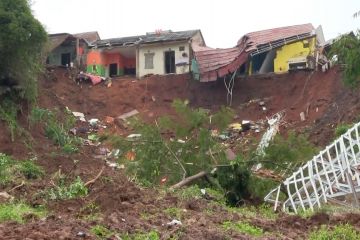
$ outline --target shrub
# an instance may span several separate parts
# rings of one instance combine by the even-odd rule
[[[114,233],[110,230],[104,226],[102,225],[97,225],[93,227],[90,230],[93,234],[97,236],[98,239],[107,239],[114,235]]]
[[[310,233],[309,239],[312,240],[353,240],[360,239],[360,233],[355,230],[354,227],[348,224],[344,224],[346,225],[339,225],[334,227],[334,229],[330,229],[329,226],[323,226],[319,229]]]
[[[46,215],[46,211],[44,209],[40,208],[33,208],[24,203],[6,203],[4,204],[0,204],[0,222],[11,221],[15,221],[20,223],[24,223],[25,222],[24,215],[29,214],[33,214],[39,217],[42,217]]]
[[[1,185],[3,186],[10,182],[14,177],[13,173],[14,171],[15,166],[15,162],[11,157],[6,155],[2,153],[0,153],[0,187]]]
[[[41,177],[44,175],[44,171],[40,166],[36,165],[33,161],[29,160],[24,161],[20,162],[19,167],[19,171],[28,179],[36,179]]]
[[[335,130],[335,134],[336,138],[337,138],[346,133],[352,126],[351,124],[340,124],[336,126]]]
[[[17,133],[21,132],[23,129],[18,125],[17,120],[17,116],[18,112],[20,109],[14,98],[8,96],[1,100],[0,98],[1,105],[0,103],[0,120],[5,121],[10,132],[12,142],[13,141],[15,141],[16,132]]]
[[[50,189],[47,192],[47,196],[52,200],[72,199],[75,198],[80,197],[87,196],[88,192],[87,188],[84,184],[80,177],[77,177],[74,182],[73,182],[68,186],[67,186],[62,182],[60,182],[60,185]]]
[[[80,139],[70,135],[69,131],[74,125],[76,120],[72,114],[65,110],[62,114],[59,110],[55,109],[52,111],[47,109],[37,108],[37,107],[32,109],[30,117],[30,123],[33,124],[40,123],[44,124],[45,135],[49,138],[56,144],[62,147],[63,151],[70,154],[78,151],[78,147],[77,147],[80,143]]]
[[[155,231],[153,230],[147,233],[142,233],[126,234],[121,236],[121,239],[124,240],[159,240],[160,238],[159,234]]]

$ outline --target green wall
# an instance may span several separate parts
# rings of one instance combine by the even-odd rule
[[[93,66],[95,65],[88,65],[87,68],[87,73],[95,74],[101,76],[105,77],[105,72],[106,74],[105,67],[102,65],[98,65],[97,63],[96,67],[96,71],[95,72]]]

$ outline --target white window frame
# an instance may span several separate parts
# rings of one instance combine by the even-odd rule
[[[154,69],[154,57],[155,53],[144,53],[145,61],[145,67],[143,68],[148,69]]]

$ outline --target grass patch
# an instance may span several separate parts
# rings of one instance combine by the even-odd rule
[[[33,160],[17,161],[16,161],[6,154],[0,153],[0,186],[5,186],[10,183],[15,181],[18,178],[24,177],[27,179],[36,179],[42,177],[44,174],[44,170],[39,166],[35,164]]]
[[[107,239],[114,235],[114,232],[102,225],[96,225],[89,230],[99,239]]]
[[[0,222],[13,221],[15,221],[19,223],[25,223],[24,215],[25,216],[29,214],[34,215],[40,218],[45,216],[46,215],[46,211],[44,209],[40,208],[33,208],[24,203],[7,203],[3,204],[0,204]]]
[[[324,226],[324,225],[319,229],[310,233],[309,239],[312,240],[355,240],[360,239],[360,233],[356,231],[354,227],[348,224],[343,224],[345,225],[339,225],[335,226],[332,230],[329,226]]]
[[[335,137],[337,138],[339,137],[348,131],[348,128],[349,130],[352,126],[352,124],[348,124],[343,123],[339,124],[338,124],[335,129]]]
[[[227,221],[223,223],[222,226],[226,231],[231,230],[236,231],[240,233],[242,233],[253,236],[257,236],[258,237],[263,235],[263,229],[260,228],[249,224],[250,223],[244,222],[235,222]]]
[[[44,171],[41,167],[37,165],[31,160],[27,160],[19,163],[19,171],[28,179],[36,179],[41,177],[44,175]]]
[[[159,234],[155,231],[153,230],[147,233],[139,233],[131,234],[121,235],[121,239],[124,240],[159,240],[160,238]]]
[[[170,207],[172,208],[168,208],[163,211],[163,212],[171,218],[174,218],[178,220],[182,218],[182,209],[174,207]]]
[[[90,202],[80,209],[79,214],[80,218],[89,221],[93,221],[97,220],[101,217],[100,208],[95,202]]]
[[[233,207],[227,207],[227,209],[228,211],[237,213],[247,218],[252,218],[257,217],[265,219],[274,220],[278,217],[278,214],[274,212],[271,206],[266,204],[262,204],[262,205],[257,206],[253,206]]]

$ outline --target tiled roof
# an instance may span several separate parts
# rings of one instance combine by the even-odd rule
[[[83,39],[89,44],[91,44],[95,42],[96,41],[100,40],[100,37],[97,31],[91,31],[93,32],[88,32],[73,34],[74,37]]]
[[[258,46],[276,41],[281,39],[285,39],[290,37],[304,34],[313,32],[315,30],[312,24],[301,24],[303,25],[298,25],[276,28],[259,31],[248,33],[243,36],[238,42],[238,46],[239,45],[245,42],[247,46],[246,51],[248,52],[257,48]]]
[[[246,62],[249,56],[250,55],[260,51],[269,51],[269,49],[278,47],[290,42],[297,41],[300,39],[307,38],[313,36],[314,29],[312,24],[302,24],[304,25],[299,25],[277,28],[254,32],[249,33],[243,36],[238,42],[237,47],[226,49],[215,49],[193,46],[194,53],[196,61],[197,61],[200,73],[200,81],[203,82],[214,81],[218,78],[226,76],[228,74],[233,72]]]

